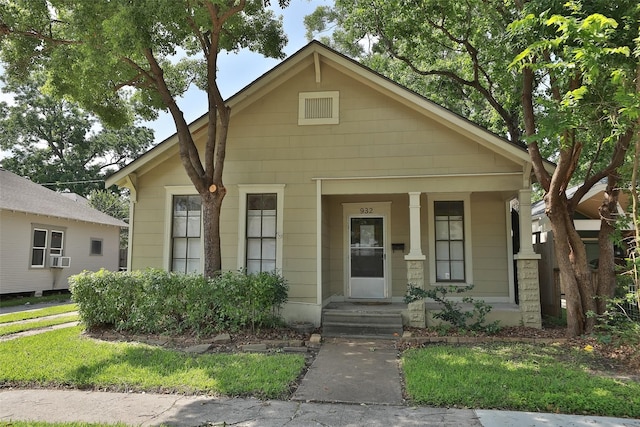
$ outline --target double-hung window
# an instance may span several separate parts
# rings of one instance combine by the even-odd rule
[[[466,280],[465,269],[465,244],[464,221],[464,201],[435,201],[434,206],[435,228],[435,236],[436,278],[438,282],[463,282]]]
[[[31,257],[30,264],[31,268],[44,268],[47,264],[47,256],[60,256],[64,255],[64,231],[52,229],[45,226],[37,226],[32,229],[31,244]]]
[[[32,244],[31,267],[34,268],[44,268],[45,266],[47,244],[48,230],[44,229],[34,228],[32,238]]]
[[[276,270],[276,253],[277,247],[276,243],[277,231],[277,194],[273,193],[266,194],[247,194],[247,200],[246,223],[246,270],[249,273],[268,272]]]
[[[174,195],[172,202],[172,235],[171,270],[184,273],[196,273],[200,272],[201,256],[201,198],[199,195]]]
[[[238,184],[239,196],[238,249],[237,268],[248,273],[278,271],[282,270],[284,215],[284,184]]]

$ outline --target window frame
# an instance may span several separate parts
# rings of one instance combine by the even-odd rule
[[[102,238],[98,238],[90,237],[90,242],[89,255],[92,256],[103,256],[104,250],[104,246],[103,248],[104,243]],[[100,244],[100,249],[99,253],[94,252],[94,242],[99,242]]]
[[[30,240],[29,269],[40,269],[51,268],[50,263],[50,257],[61,257],[65,256],[65,244],[67,228],[54,225],[31,223]],[[45,232],[45,239],[44,246],[40,246],[36,247],[34,244],[35,231]],[[42,264],[34,264],[34,251],[36,250],[42,251]],[[54,248],[52,246],[54,233],[60,234],[60,244]]]
[[[275,271],[282,271],[283,259],[284,202],[284,194],[285,184],[238,184],[238,219],[238,241],[237,264],[237,270],[246,271],[247,229],[247,196],[250,194],[276,194],[276,248]]]
[[[44,269],[47,264],[47,251],[49,239],[49,229],[38,226],[33,226],[31,230],[31,243],[30,268],[40,269]],[[36,231],[43,232],[45,233],[45,237],[44,246],[35,246],[35,235]],[[34,250],[42,250],[42,264],[34,264]]]
[[[472,254],[471,215],[470,193],[461,193],[459,194],[440,194],[430,197],[427,205],[428,211],[428,236],[429,254],[429,281],[432,286],[466,286],[473,283]],[[464,272],[464,280],[442,280],[437,278],[436,241],[436,213],[435,207],[437,202],[450,202],[453,201],[458,201],[463,203],[463,240]]]
[[[194,186],[165,186],[165,218],[164,237],[163,260],[164,269],[169,272],[172,271],[173,263],[172,255],[173,251],[173,200],[174,196],[200,196]],[[204,272],[204,242],[202,218],[202,212],[200,218],[200,259],[198,273]]]

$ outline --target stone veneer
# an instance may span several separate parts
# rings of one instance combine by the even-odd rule
[[[542,327],[539,284],[538,273],[538,257],[535,255],[531,257],[520,256],[516,256],[517,260],[519,299],[519,303],[523,326],[538,328]]]
[[[424,299],[419,301],[413,302],[408,304],[408,326],[421,328],[425,328],[427,323],[425,303]],[[407,260],[407,279],[408,283],[420,288],[424,288],[424,261],[420,260]]]

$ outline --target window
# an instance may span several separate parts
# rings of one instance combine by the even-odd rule
[[[38,268],[44,268],[45,264],[47,243],[47,239],[48,231],[45,229],[40,229],[34,228],[33,231],[32,242],[32,246],[31,267]]]
[[[284,184],[238,184],[239,195],[238,206],[240,214],[238,220],[238,234],[237,269],[249,272],[270,271],[281,271],[283,264],[282,256],[283,252],[283,240],[282,235],[284,228]]]
[[[305,125],[339,124],[339,91],[327,91],[325,92],[304,92],[299,94],[299,110],[298,125]]]
[[[90,241],[90,255],[103,255],[103,250],[102,245],[103,243],[102,239],[91,238]]]
[[[50,255],[62,256],[63,252],[63,247],[64,233],[61,231],[51,231]]]
[[[249,273],[267,272],[276,270],[276,248],[277,226],[277,194],[247,194],[246,229],[246,271]]]
[[[44,225],[38,225],[33,228],[31,242],[31,257],[30,266],[33,268],[44,268],[47,264],[47,256],[62,256],[64,253],[64,231],[52,229],[48,226]]]
[[[464,223],[464,201],[434,201],[435,230],[436,281],[440,282],[446,281],[455,282],[465,282],[465,246]]]
[[[201,254],[201,197],[198,195],[174,195],[172,203],[173,208],[172,227],[172,239],[171,270],[184,273],[196,273],[200,272]]]

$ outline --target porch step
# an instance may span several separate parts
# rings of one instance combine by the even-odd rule
[[[400,312],[380,311],[382,312],[370,311],[362,311],[331,309],[323,309],[322,332],[323,336],[328,337],[350,337],[373,338],[396,338],[402,336],[403,331],[402,318]]]

